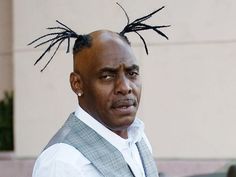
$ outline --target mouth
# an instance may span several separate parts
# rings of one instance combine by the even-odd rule
[[[132,99],[120,99],[122,100],[118,100],[114,102],[113,103],[111,107],[113,111],[117,114],[122,115],[130,115],[134,113],[135,111],[136,113],[136,108],[137,104],[136,100]]]

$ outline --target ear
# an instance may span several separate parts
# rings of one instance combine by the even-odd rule
[[[78,93],[83,94],[83,84],[80,74],[73,72],[70,74],[70,82],[72,90],[74,91],[76,95],[80,94]]]

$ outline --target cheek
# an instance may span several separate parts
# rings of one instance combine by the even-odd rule
[[[110,111],[112,103],[112,97],[107,93],[109,92],[104,92],[103,90],[99,90],[95,97],[94,97],[96,100],[95,99],[93,103],[91,103],[95,106],[94,107],[96,110],[97,115],[100,120],[102,120],[102,122],[107,122],[107,121],[109,122],[111,112]]]
[[[102,107],[104,110],[104,106],[106,106],[110,104],[112,100],[112,89],[109,87],[97,85],[93,87],[90,93],[93,93],[93,97],[94,105],[95,103],[97,107]]]
[[[139,101],[140,99],[142,90],[142,86],[141,82],[137,82],[135,83],[133,89],[134,87],[134,93],[137,97]]]

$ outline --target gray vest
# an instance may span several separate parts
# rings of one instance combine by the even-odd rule
[[[104,177],[134,177],[132,171],[124,159],[121,153],[111,144],[109,142],[80,120],[73,114],[71,114],[65,123],[62,127],[50,141],[45,148],[46,150],[50,146],[57,143],[65,143],[70,145],[74,147],[80,151]],[[140,154],[144,169],[146,177],[157,177],[158,175],[155,163],[149,150],[146,144],[143,139],[136,144],[138,148]]]

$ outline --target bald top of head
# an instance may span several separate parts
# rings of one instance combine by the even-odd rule
[[[73,59],[74,57],[74,71],[76,72],[80,72],[80,71],[85,69],[92,64],[94,60],[98,57],[102,57],[102,55],[110,55],[108,54],[112,52],[109,50],[114,50],[117,46],[125,48],[128,50],[131,50],[130,44],[128,40],[124,37],[119,34],[118,33],[107,30],[98,30],[88,34],[91,40],[91,44],[88,46],[83,48],[79,51],[75,53],[74,54]]]

